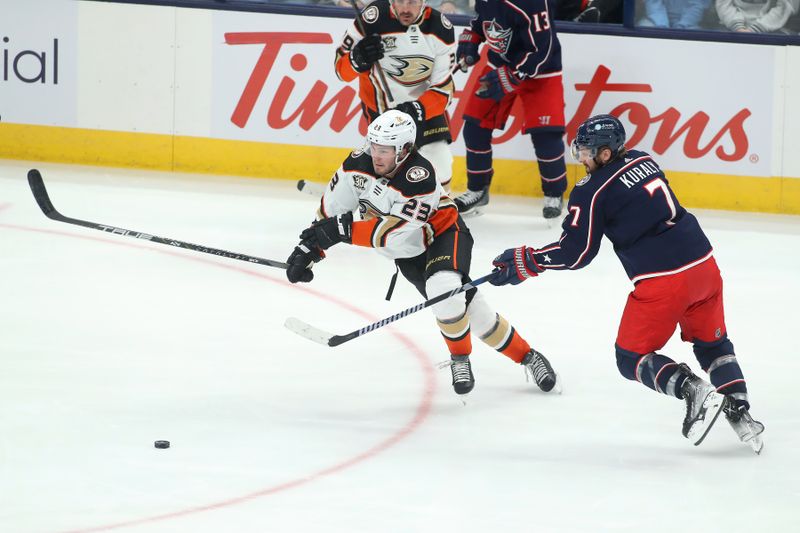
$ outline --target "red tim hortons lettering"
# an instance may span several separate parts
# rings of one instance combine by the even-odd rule
[[[628,133],[627,147],[632,148],[642,140],[648,132],[650,125],[660,123],[653,142],[653,152],[663,154],[684,134],[683,152],[686,157],[694,159],[703,157],[717,145],[724,135],[728,134],[733,144],[733,151],[728,153],[722,145],[716,147],[714,152],[719,159],[725,161],[737,161],[745,157],[749,147],[749,140],[743,124],[752,113],[746,108],[740,110],[719,130],[705,146],[700,146],[701,138],[706,132],[710,117],[705,112],[698,112],[691,116],[682,126],[677,126],[683,115],[675,107],[670,107],[661,114],[653,116],[644,104],[636,102],[624,102],[609,112],[617,117],[627,113],[629,121],[635,129]],[[605,66],[600,64],[588,84],[575,84],[576,90],[585,92],[575,114],[567,125],[567,135],[569,140],[574,138],[578,125],[592,115],[596,104],[603,93],[610,92],[653,92],[650,84],[607,83],[612,71]]]
[[[288,44],[332,44],[331,34],[323,33],[269,32],[225,33],[225,43],[231,45],[262,45],[263,49],[252,71],[231,117],[231,122],[241,128],[246,126],[258,98],[270,74],[283,45]],[[281,81],[269,109],[267,121],[270,126],[276,129],[284,128],[299,116],[301,128],[308,130],[315,124],[328,109],[335,105],[331,126],[334,131],[341,131],[359,111],[358,105],[351,111],[351,105],[355,97],[355,91],[349,86],[344,87],[327,103],[323,103],[328,86],[322,81],[317,81],[299,107],[288,119],[282,119],[282,111],[296,82],[285,76]],[[296,71],[302,71],[307,65],[306,56],[297,53],[291,60],[291,66]]]

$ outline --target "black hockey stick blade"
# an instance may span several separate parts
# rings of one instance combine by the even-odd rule
[[[67,217],[58,212],[53,205],[39,171],[32,168],[28,173],[28,182],[35,199],[43,213],[50,219],[118,235],[127,236],[152,242],[209,254],[287,270],[288,265],[282,262],[209,247],[169,238],[165,238],[145,233],[93,222]]]
[[[305,193],[318,198],[322,197],[326,189],[326,186],[327,185],[302,179],[297,182],[297,187],[298,191]]]
[[[57,220],[60,215],[54,207],[45,188],[41,174],[37,169],[31,169],[28,173],[28,182],[37,203],[44,214],[49,218]]]
[[[476,287],[489,280],[495,275],[496,270],[484,276],[469,282],[454,290],[437,296],[386,318],[344,335],[335,335],[315,327],[299,319],[292,317],[288,318],[284,324],[286,328],[299,335],[315,342],[332,347],[337,346],[375,330],[446,299]]]

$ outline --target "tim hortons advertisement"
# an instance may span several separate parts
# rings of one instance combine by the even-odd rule
[[[65,2],[57,0],[42,0],[35,2],[5,0],[0,12],[0,121],[12,123],[47,125],[75,125],[77,121],[77,2]]]
[[[622,118],[629,135],[628,145],[654,153],[666,168],[682,171],[754,176],[770,176],[772,129],[774,51],[768,47],[562,34],[567,137],[571,141],[578,124],[594,113],[612,113]],[[314,146],[355,147],[362,143],[364,130],[355,83],[347,84],[337,79],[333,69],[335,50],[350,20],[222,12],[215,14],[214,24],[212,137]],[[522,114],[514,112],[505,130],[495,132],[495,153],[498,158],[526,160],[533,156],[529,137],[522,135]],[[475,90],[477,69],[457,74],[455,79],[458,90],[450,108],[456,155],[465,154],[460,134],[463,123],[464,94]],[[742,78],[738,70],[724,67],[735,52],[737,64],[747,65],[748,75]]]

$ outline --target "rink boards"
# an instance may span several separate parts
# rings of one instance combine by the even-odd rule
[[[0,157],[156,169],[326,181],[350,149],[364,142],[356,89],[336,79],[333,69],[334,50],[349,20],[92,2],[12,2],[5,9],[0,34]],[[567,131],[570,139],[578,123],[592,114],[614,112],[625,122],[631,146],[653,153],[688,206],[800,214],[800,160],[791,156],[792,141],[800,136],[800,101],[789,96],[800,89],[800,52],[797,48],[570,34],[562,34]],[[515,112],[504,131],[496,132],[494,193],[541,196],[529,137],[521,134],[521,118]],[[453,133],[461,133],[464,93],[476,84],[475,71],[455,76],[459,89],[451,108]],[[454,188],[464,188],[464,149],[460,134],[452,148],[456,156]],[[580,171],[573,163],[567,172],[574,183]]]

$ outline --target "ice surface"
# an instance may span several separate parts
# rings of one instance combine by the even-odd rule
[[[332,333],[344,334],[422,301],[409,284],[400,280],[392,302],[382,300],[394,266],[373,251],[344,246],[332,248],[311,285],[290,286],[281,271],[46,220],[35,204],[25,178],[28,168],[40,167],[56,208],[68,216],[283,261],[316,211],[316,199],[297,192],[293,182],[168,174],[4,161],[0,169],[0,531],[265,532],[493,532],[710,531],[800,531],[800,411],[795,403],[800,367],[795,334],[800,267],[800,217],[695,211],[711,239],[725,280],[728,329],[749,384],[754,416],[766,424],[764,453],[756,457],[722,419],[698,448],[680,436],[683,403],[654,393],[618,376],[613,348],[619,316],[631,287],[607,241],[592,266],[577,272],[549,273],[515,288],[480,287],[490,301],[538,349],[547,355],[565,382],[564,395],[545,395],[525,380],[523,369],[477,342],[472,362],[477,384],[464,406],[450,388],[450,373],[434,367],[449,356],[428,309],[335,348],[317,345],[282,327],[291,315]],[[560,230],[545,226],[538,201],[493,197],[486,216],[468,220],[476,239],[472,277],[488,273],[492,257],[509,246],[550,243]],[[663,351],[699,370],[690,348],[675,336]],[[154,449],[157,439],[171,440],[170,450]]]

